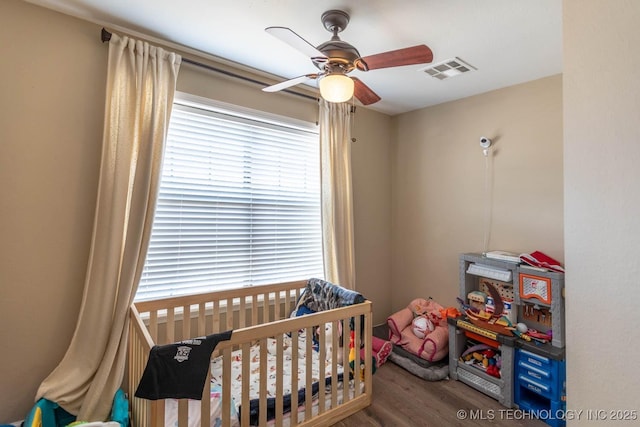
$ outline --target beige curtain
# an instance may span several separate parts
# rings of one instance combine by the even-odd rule
[[[320,104],[321,189],[324,267],[326,280],[350,289],[355,289],[355,266],[353,212],[351,170],[351,124],[350,105],[346,103],[331,103],[321,99]]]
[[[65,356],[57,367],[42,383],[37,393],[37,399],[43,397],[56,402],[83,421],[99,421],[108,419],[114,394],[122,384],[128,335],[128,309],[133,300],[144,263],[153,219],[165,139],[181,57],[145,43],[113,34],[109,46],[105,120],[101,166],[92,242],[85,282],[83,298],[75,331]]]

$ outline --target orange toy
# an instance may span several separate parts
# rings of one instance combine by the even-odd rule
[[[448,317],[456,318],[457,317],[461,316],[462,314],[457,308],[453,307],[448,307],[441,310],[440,311],[441,317],[444,319]]]

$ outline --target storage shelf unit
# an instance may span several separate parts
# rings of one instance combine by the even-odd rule
[[[448,318],[449,336],[449,375],[454,380],[458,380],[495,399],[506,407],[511,408],[513,404],[514,341],[514,338],[498,334],[493,334],[489,331],[479,331],[472,325],[460,319]],[[468,339],[473,339],[473,337],[495,348],[501,354],[501,379],[491,376],[482,371],[459,360],[460,355],[464,352]]]
[[[450,345],[449,358],[450,375],[452,379],[461,381],[497,400],[503,405],[510,408],[516,406],[520,409],[555,414],[566,408],[565,376],[566,366],[564,354],[565,338],[564,313],[564,274],[555,272],[535,270],[513,262],[488,258],[480,254],[469,253],[459,255],[459,282],[460,298],[466,301],[469,292],[480,290],[488,278],[499,283],[501,295],[506,294],[513,299],[513,309],[517,313],[516,320],[542,332],[552,331],[552,340],[546,344],[538,344],[480,329],[461,318],[448,320]],[[502,355],[501,378],[493,377],[459,360],[466,347],[467,340],[476,338],[495,347]],[[563,426],[565,421],[554,417],[542,420],[555,427]]]

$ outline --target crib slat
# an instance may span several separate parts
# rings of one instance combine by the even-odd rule
[[[233,313],[234,307],[233,302],[233,298],[228,298],[226,301],[226,317],[225,330],[227,330],[234,329],[233,322]]]
[[[262,293],[258,296],[260,308],[259,315],[259,324],[263,324],[268,323],[268,303],[267,305],[268,298],[268,294]]]
[[[305,421],[310,420],[312,413],[312,385],[313,381],[312,372],[312,359],[311,355],[313,351],[312,344],[313,328],[308,326],[305,330],[306,341],[306,356],[305,360],[306,366],[305,391]]]
[[[365,338],[365,361],[371,364],[365,373],[365,383],[364,392],[371,396],[372,392],[372,378],[373,359],[372,350],[373,346],[372,333],[373,326],[372,321],[372,316],[370,312],[364,315],[365,320],[364,324]]]
[[[134,354],[135,366],[135,374],[132,375],[135,379],[130,390],[130,395],[134,394],[135,390],[144,370],[144,364],[145,356],[143,355],[143,351],[138,340],[137,341],[135,350]],[[145,406],[146,400],[135,398],[139,403],[141,409]],[[145,416],[149,416],[148,415],[147,411],[144,411]]]
[[[161,340],[161,344],[166,344],[175,342],[175,308],[168,308],[167,311],[166,334],[165,340]]]
[[[331,408],[336,408],[338,403],[338,346],[339,322],[334,320],[331,324],[331,370]]]
[[[135,307],[131,307],[131,312],[133,315],[130,324],[132,332],[130,344],[132,347],[132,355],[129,362],[132,370],[129,373],[129,395],[134,396],[136,388],[145,368],[150,349],[153,343],[151,336],[145,333],[144,325]],[[135,419],[136,425],[149,425],[151,417],[151,410],[156,407],[149,401],[138,398],[132,397],[133,404],[137,410]]]
[[[154,411],[153,412],[155,415],[155,420],[156,421],[152,421],[151,425],[154,426],[164,426],[165,424],[165,401],[163,400],[158,400]],[[153,420],[153,416],[152,419]]]
[[[268,304],[269,300],[269,293],[267,292],[262,294],[262,303],[261,301],[262,309],[262,316],[260,322],[260,324],[265,324],[271,322],[271,317],[270,308]]]
[[[242,360],[242,396],[249,396],[250,376],[250,343],[247,342],[242,344],[242,352],[241,356]],[[241,407],[241,424],[243,427],[248,426],[250,421],[249,417],[250,405],[248,404],[244,404],[243,400]]]
[[[318,327],[317,334],[318,332],[318,366],[319,378],[324,378],[324,374],[326,371],[326,323],[321,323]],[[325,412],[325,406],[326,400],[324,397],[323,393],[319,392],[318,407],[318,414],[321,414]],[[321,381],[319,384],[319,390],[324,390],[324,385]]]
[[[243,329],[246,325],[246,298],[247,297],[243,296],[241,298],[240,296],[239,313],[239,320],[238,327]]]
[[[280,314],[281,312],[281,304],[280,291],[276,291],[274,297],[274,316],[275,320],[279,320],[282,318]]]
[[[258,314],[259,310],[258,295],[256,294],[255,293],[252,297],[251,309],[252,313],[252,325],[257,325],[258,323]]]
[[[361,316],[354,317],[355,327],[354,337],[355,353],[355,358],[353,371],[354,379],[354,397],[360,395],[361,385],[361,375],[360,364],[361,360],[360,353],[360,339],[362,331],[362,327]]]
[[[276,337],[276,402],[275,423],[276,427],[281,427],[283,419],[283,383],[284,371],[283,362],[284,358],[283,349],[283,335],[281,334]]]
[[[211,373],[210,368],[207,373],[205,384],[203,391],[200,408],[200,427],[210,427],[209,417],[211,405]]]
[[[288,317],[289,316],[293,310],[294,306],[294,302],[292,299],[292,289],[291,291],[290,289],[285,291],[286,299],[285,303],[285,307],[286,313],[284,314]]]
[[[298,405],[298,393],[295,391],[299,389],[298,367],[299,355],[298,349],[299,343],[297,331],[292,331],[291,336],[292,351],[291,380],[291,416],[290,425],[295,427],[298,423],[298,413],[297,409]]]
[[[158,320],[157,311],[153,310],[155,311],[150,312],[149,315],[149,325],[148,330],[152,338],[154,343],[158,343]]]
[[[183,340],[191,338],[191,306],[186,304],[183,308],[182,331],[182,335],[181,340]]]
[[[202,301],[199,305],[198,310],[198,335],[201,336],[205,336],[206,334],[206,303]]]
[[[212,333],[216,333],[220,332],[219,319],[219,301],[215,300],[213,302],[212,317],[211,315],[212,321]]]
[[[266,425],[267,419],[267,380],[269,374],[267,370],[267,338],[260,339],[260,357],[259,392],[259,425],[262,426]]]
[[[179,401],[178,399],[178,427],[188,427],[188,414],[189,416],[188,400],[184,399],[180,399]]]
[[[230,416],[231,414],[229,409],[231,404],[231,386],[232,382],[231,375],[231,348],[227,347],[222,351],[223,363],[222,393],[221,405],[222,411],[222,418],[223,426],[231,426],[231,421]]]
[[[343,390],[343,402],[345,403],[350,400],[349,385],[350,362],[349,357],[350,349],[349,344],[351,329],[350,325],[350,321],[347,317],[347,319],[343,320],[342,325],[343,330],[342,333],[342,339],[343,345],[342,349],[343,355],[343,381],[344,385]]]
[[[164,401],[151,401],[149,407],[149,412],[148,416],[149,417],[139,421],[143,424],[138,425],[151,426],[164,426],[164,412],[162,413],[162,417],[160,417],[160,405],[164,406]]]

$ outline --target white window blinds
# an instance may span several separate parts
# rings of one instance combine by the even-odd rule
[[[178,99],[174,104],[164,157],[160,189],[147,257],[136,297],[138,301],[167,296],[197,293],[217,289],[291,281],[323,276],[320,206],[319,145],[318,131],[241,112],[196,104]]]

